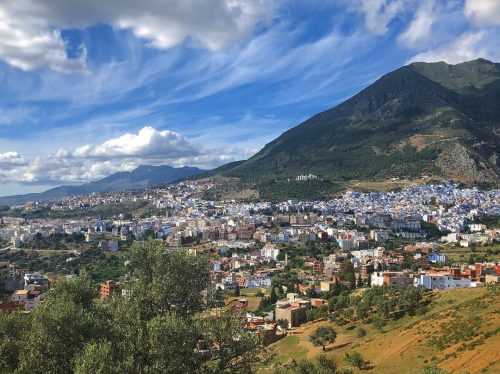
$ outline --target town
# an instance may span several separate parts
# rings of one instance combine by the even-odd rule
[[[91,265],[93,256],[116,259],[115,263],[122,271],[111,272],[111,280],[99,275],[94,281],[100,282],[102,300],[123,289],[120,284],[125,272],[120,255],[126,252],[133,241],[147,238],[159,242],[167,251],[184,252],[188,255],[208,255],[212,264],[211,286],[206,291],[211,294],[222,293],[226,302],[247,311],[247,324],[257,333],[266,332],[266,340],[273,341],[277,331],[297,327],[322,313],[308,311],[328,305],[327,297],[338,287],[345,286],[351,289],[387,285],[403,291],[414,287],[432,290],[477,287],[500,283],[500,230],[498,226],[500,190],[483,190],[476,188],[462,188],[452,183],[426,184],[393,192],[362,193],[350,191],[331,201],[245,202],[204,200],[201,196],[213,187],[212,183],[182,182],[162,188],[67,197],[56,201],[39,202],[11,207],[1,219],[0,236],[3,243],[0,255],[0,291],[3,301],[0,308],[4,310],[22,309],[33,310],[42,302],[53,280],[59,277],[77,277],[80,269],[70,266],[72,262],[84,268],[78,258],[86,257]],[[94,207],[110,209],[112,216],[91,217]],[[127,204],[139,204],[142,213],[126,211]],[[47,263],[55,255],[60,263]],[[29,262],[26,258],[34,256],[36,260]]]

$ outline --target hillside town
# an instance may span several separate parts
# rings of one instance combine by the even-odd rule
[[[280,328],[295,328],[308,321],[308,310],[322,307],[328,303],[326,297],[343,284],[354,288],[385,285],[404,290],[415,287],[438,291],[458,288],[479,287],[500,282],[499,242],[500,229],[492,218],[500,216],[500,191],[462,188],[455,184],[445,183],[406,188],[396,192],[362,193],[351,191],[329,201],[242,202],[204,200],[198,196],[214,186],[209,183],[183,182],[163,188],[67,197],[57,201],[36,202],[10,208],[18,215],[6,215],[1,218],[0,237],[4,243],[0,256],[35,250],[44,239],[68,244],[60,251],[67,254],[66,263],[89,251],[121,254],[127,251],[129,242],[146,238],[161,242],[166,251],[185,251],[187,256],[209,254],[212,264],[212,284],[206,292],[211,295],[221,292],[232,306],[247,311],[247,327],[272,339],[279,328],[277,321],[288,321]],[[74,273],[48,272],[43,267],[26,269],[4,260],[0,261],[0,291],[3,299],[2,310],[20,309],[32,310],[43,302],[52,278],[57,276],[76,277]],[[91,208],[138,202],[145,204],[147,213],[153,209],[157,213],[138,215],[125,210],[113,217],[93,217],[88,214]],[[118,279],[102,279],[100,297],[104,299],[117,292],[126,292]],[[468,250],[487,248],[491,256],[455,258],[447,254],[450,247]],[[261,303],[251,309],[241,290],[256,290],[246,294],[272,295],[269,308]],[[62,212],[76,212],[75,218],[50,218]],[[294,281],[282,281],[292,273]],[[349,264],[351,274],[346,273],[345,264]],[[279,296],[273,295],[277,286]]]

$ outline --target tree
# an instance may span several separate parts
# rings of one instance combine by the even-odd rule
[[[200,362],[199,358],[192,353],[196,351],[199,337],[202,336],[201,330],[201,326],[171,313],[167,315],[155,317],[147,323],[147,327],[148,339],[147,343],[148,353],[148,360],[145,365],[145,373],[190,373],[195,372]]]
[[[278,297],[276,293],[275,287],[271,287],[271,294],[269,300],[269,304],[274,304],[278,301]]]
[[[344,373],[344,371],[339,371],[337,368],[337,364],[334,359],[323,354],[319,354],[314,361],[303,359],[297,361],[293,360],[286,368],[279,368],[274,371],[275,374],[333,374]]]
[[[360,273],[358,273],[357,283],[357,287],[359,288],[363,287],[363,280]]]
[[[360,327],[357,331],[357,336],[358,338],[362,338],[366,336],[367,332],[364,328]]]
[[[203,309],[204,305],[202,291],[206,289],[209,283],[210,275],[208,258],[200,256],[193,256],[177,252],[166,253],[163,247],[163,243],[155,240],[135,242],[130,251],[129,260],[129,267],[135,280],[131,285],[132,293],[142,298],[142,302],[149,318],[172,311],[177,313],[186,315]]]
[[[385,324],[386,324],[384,319],[381,316],[377,315],[373,320],[373,324],[376,329],[381,332],[385,331],[384,330]]]
[[[73,372],[72,360],[92,338],[99,337],[102,331],[98,326],[98,319],[93,318],[92,313],[73,301],[47,297],[47,301],[34,310],[29,335],[23,343],[25,348],[22,353],[19,367],[21,372],[62,374]]]
[[[367,307],[365,303],[362,302],[358,304],[356,308],[356,312],[358,319],[362,320],[364,323],[364,321],[368,316],[368,312],[369,308]]]
[[[336,276],[335,281],[334,288],[333,292],[335,296],[339,296],[341,293],[341,285],[338,278]]]
[[[81,354],[77,358],[75,364],[75,374],[87,374],[91,373],[100,374],[117,374],[122,373],[121,362],[114,359],[112,343],[105,340],[103,341],[92,341],[86,344]]]
[[[238,283],[236,283],[236,287],[234,292],[234,296],[236,297],[239,297],[240,295],[240,287]]]
[[[260,347],[259,338],[246,331],[243,315],[233,315],[219,308],[213,308],[212,298],[203,299],[201,294],[206,286],[209,273],[209,263],[206,258],[177,254],[165,253],[161,242],[148,241],[134,244],[130,252],[131,275],[124,284],[128,292],[124,295],[116,295],[101,302],[96,301],[96,288],[84,274],[76,280],[59,280],[47,295],[46,301],[29,314],[14,312],[9,315],[0,314],[0,373],[8,372],[40,374],[93,373],[176,373],[180,372],[207,373],[246,373],[250,371]]]
[[[345,260],[345,261],[341,263],[340,270],[340,274],[343,280],[349,282],[351,289],[354,289],[356,285],[356,279],[355,275],[354,266],[352,262],[348,260]]]
[[[8,313],[0,312],[0,369],[0,373],[10,373],[14,372],[19,362],[22,345],[22,337],[30,325],[30,315],[23,313]]]
[[[309,340],[314,346],[321,346],[324,352],[326,350],[326,345],[334,343],[336,339],[337,335],[336,330],[329,326],[320,326],[310,335]]]
[[[315,289],[316,288],[311,288],[307,291],[306,295],[310,298],[314,298],[318,297],[318,295]]]
[[[286,332],[289,326],[289,324],[288,320],[284,319],[279,319],[277,322],[277,326],[281,328],[282,329],[284,334],[286,335]]]
[[[335,360],[334,359],[323,354],[321,354],[316,357],[316,363],[318,368],[321,373],[336,373],[337,369],[337,364]]]
[[[212,352],[213,359],[205,361],[202,365],[204,373],[248,373],[252,372],[252,366],[258,361],[254,358],[260,352],[261,343],[258,336],[244,330],[245,325],[244,316],[236,312],[225,312],[220,314],[213,314],[209,316],[200,316],[197,320],[201,333],[200,337],[203,343],[203,347]]]
[[[439,368],[434,365],[426,365],[417,373],[420,374],[449,374],[449,372]]]
[[[365,362],[362,356],[359,352],[354,352],[350,354],[348,353],[345,354],[344,359],[346,363],[351,365],[361,370],[365,367]]]

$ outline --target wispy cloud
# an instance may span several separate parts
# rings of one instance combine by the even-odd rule
[[[459,62],[479,57],[499,60],[500,13],[497,0],[355,0],[292,2],[284,0],[255,1],[251,0],[165,1],[78,0],[65,7],[62,0],[1,2],[0,10],[0,148],[13,159],[0,161],[0,181],[47,185],[91,180],[119,170],[128,170],[142,163],[163,163],[209,167],[248,157],[283,132],[316,113],[334,106],[359,91],[382,75],[408,62],[417,60]],[[146,154],[155,147],[149,141],[134,154],[123,150],[141,140],[159,139],[166,130],[164,142],[172,147],[172,156]],[[176,133],[186,141],[183,154],[169,141]],[[143,137],[146,124],[151,125],[150,137]]]

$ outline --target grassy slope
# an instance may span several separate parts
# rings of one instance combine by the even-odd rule
[[[257,311],[262,297],[257,295],[260,292],[264,293],[267,297],[269,293],[267,289],[259,288],[246,288],[242,287],[240,290],[240,297],[230,297],[226,299],[226,306],[233,302],[240,299],[246,299],[248,302],[248,311],[252,312]]]
[[[362,325],[369,333],[362,339],[356,336],[356,329],[361,325],[357,323],[352,327],[336,327],[338,334],[337,340],[327,354],[335,357],[340,366],[347,366],[343,361],[344,353],[359,351],[366,360],[370,361],[372,368],[369,372],[374,374],[379,373],[388,374],[411,373],[416,371],[426,364],[434,364],[453,373],[473,372],[500,373],[500,334],[485,338],[484,333],[500,328],[500,293],[493,295],[486,288],[452,290],[432,294],[432,310],[425,316],[405,317],[388,325],[384,334],[373,329],[371,325]],[[321,352],[321,348],[313,347],[308,340],[309,334],[322,324],[328,324],[330,322],[322,321],[304,325],[285,338],[274,344],[270,349],[270,358],[262,372],[272,372],[273,365],[290,361],[291,359],[312,358]],[[484,342],[472,349],[458,350],[462,343],[456,343],[445,349],[440,349],[428,342],[430,337],[440,338],[452,335],[461,330],[458,326],[451,334],[441,331],[449,321],[467,321],[478,315],[482,321],[477,331],[481,334],[465,341],[468,344],[482,338]]]
[[[445,245],[443,250],[440,252],[448,256],[449,261],[460,262],[466,262],[469,258],[470,255],[477,256],[487,256],[487,261],[500,261],[500,254],[492,254],[488,255],[487,250],[493,251],[500,250],[500,244],[494,244],[496,245],[484,246],[479,246],[475,248],[470,248],[458,247],[449,245]]]

